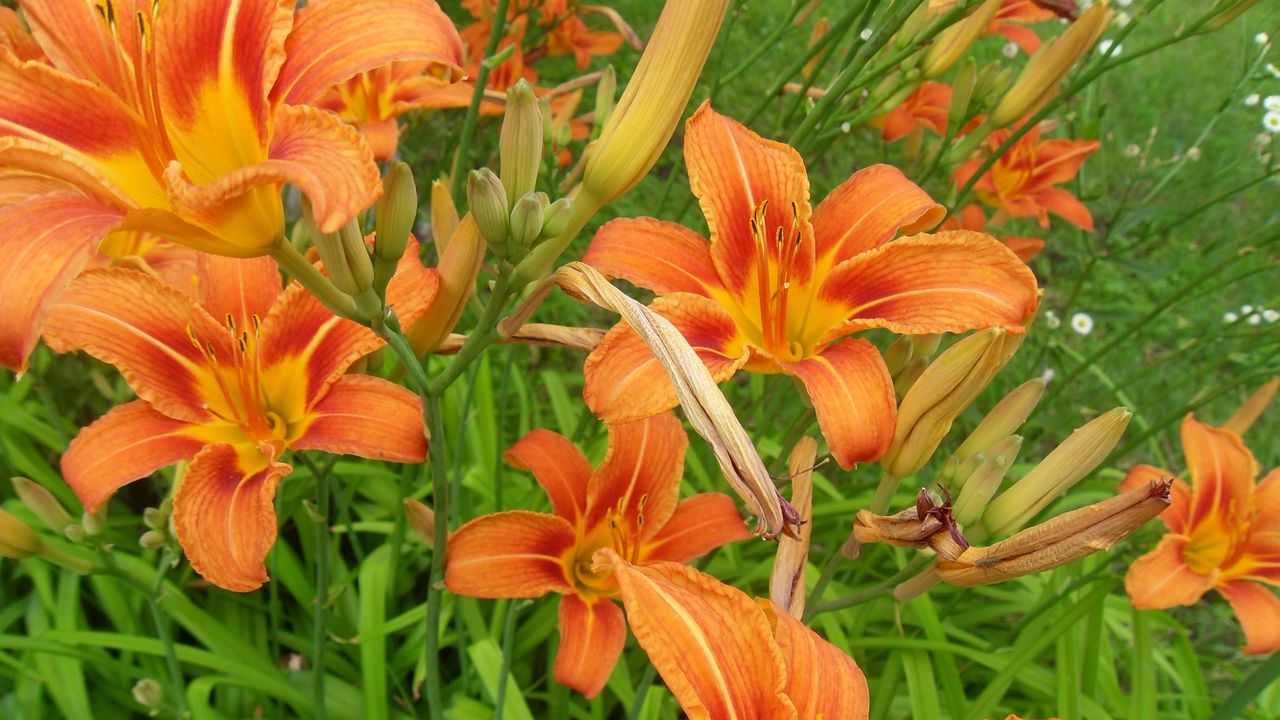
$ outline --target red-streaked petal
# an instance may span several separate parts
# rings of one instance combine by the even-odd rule
[[[751,536],[750,530],[740,514],[733,499],[721,493],[702,493],[679,502],[669,520],[641,548],[639,555],[642,562],[662,561],[687,562],[730,542],[742,540]]]
[[[869,694],[865,677],[855,662],[850,657],[779,607],[761,599],[760,604],[769,606],[766,611],[774,615],[776,637],[788,669],[786,693],[795,705],[798,718],[846,718],[850,720],[865,720],[869,714]]]
[[[119,221],[119,212],[78,194],[61,193],[35,198],[0,209],[0,297],[4,297],[4,312],[0,316],[0,366],[19,371],[25,369],[28,356],[39,338],[52,305],[94,254],[97,244],[108,230]]]
[[[709,289],[720,287],[720,281],[711,258],[709,242],[696,233],[675,223],[651,218],[620,219],[609,221],[597,231],[583,257],[584,261],[609,276],[621,278],[661,295],[679,292],[709,295]]]
[[[1068,191],[1060,188],[1047,188],[1036,195],[1036,201],[1044,208],[1083,230],[1090,231],[1094,229],[1093,219],[1087,207]],[[1046,226],[1044,222],[1040,225]]]
[[[293,449],[313,449],[335,454],[345,454],[384,461],[414,463],[422,462],[426,458],[427,444],[422,416],[422,404],[418,395],[400,386],[380,378],[361,375],[344,375],[335,382],[309,413],[309,420],[303,435],[292,444]]]
[[[8,7],[0,8],[0,45],[8,49],[20,60],[46,60],[45,53],[40,45],[28,30],[16,12]],[[29,2],[25,11],[27,18],[31,18],[31,10]],[[82,9],[86,12],[90,11],[86,4]]]
[[[1227,599],[1241,623],[1246,639],[1246,644],[1242,651],[1246,654],[1268,654],[1280,650],[1280,600],[1270,588],[1252,582],[1239,581],[1227,583],[1218,587],[1218,591]]]
[[[549,592],[570,593],[574,590],[566,575],[565,566],[577,540],[574,529],[565,519],[553,515],[523,511],[510,511],[482,516],[462,526],[449,539],[445,583],[451,592],[474,597],[493,598],[539,597]]]
[[[690,720],[710,720],[722,718],[767,718],[779,720],[798,718],[794,706],[784,693],[787,670],[766,614],[745,594],[685,565],[667,562],[636,566],[625,562],[609,549],[596,553],[602,564],[610,565],[620,587],[623,603],[632,632]]]
[[[271,96],[274,101],[292,104],[305,104],[317,99],[329,88],[359,73],[398,61],[420,60],[437,64],[436,74],[461,78],[462,43],[452,23],[433,0],[326,0],[312,4],[298,12],[294,27],[286,42],[287,57]]]
[[[1280,532],[1280,467],[1271,471],[1258,483],[1254,493],[1255,514],[1253,521],[1254,526]]]
[[[624,323],[620,323],[608,332],[586,361],[584,369],[584,398],[594,413],[607,423],[623,423],[645,418],[675,407],[679,403],[666,372],[640,337]],[[695,350],[717,382],[729,379],[748,359],[744,340],[732,317],[717,303],[707,298],[687,293],[677,293],[656,299],[650,308],[671,321]]]
[[[205,444],[184,432],[191,424],[167,417],[155,411],[146,401],[136,400],[114,408],[79,433],[71,442],[61,462],[63,476],[88,510],[92,513],[119,488],[176,462],[194,457]]]
[[[200,304],[215,318],[221,320],[231,315],[239,329],[252,331],[255,315],[259,322],[266,317],[275,299],[282,290],[281,276],[274,260],[264,257],[246,259],[230,258],[199,252],[196,256],[197,286]]]
[[[101,6],[86,2],[68,2],[56,0],[23,0],[21,7],[42,52],[53,66],[71,75],[105,87],[118,96],[124,96],[133,85],[134,73],[123,60],[125,56],[135,60],[140,46],[135,18],[136,7],[133,0],[117,0],[111,4],[116,23],[112,28],[99,14]],[[35,59],[28,48],[25,59]]]
[[[194,569],[209,582],[228,590],[244,592],[256,589],[269,579],[264,561],[277,536],[274,502],[278,482],[293,469],[287,465],[264,460],[264,467],[242,468],[236,451],[231,445],[211,445],[202,450],[189,465],[174,499],[174,520],[177,537]]]
[[[857,463],[875,461],[887,451],[892,442],[896,420],[896,406],[892,379],[878,350],[866,340],[851,338],[827,348],[818,355],[793,363],[786,363],[782,366],[789,373],[796,375],[804,384],[813,402],[821,430],[828,443],[833,457],[842,468],[849,469]]]
[[[771,240],[777,228],[789,236],[795,224],[802,245],[792,270],[792,281],[801,284],[809,280],[813,269],[813,232],[809,199],[809,184],[803,161],[794,149],[784,144],[764,139],[736,121],[712,110],[709,103],[704,103],[687,122],[684,151],[692,191],[699,200],[710,230],[712,259],[724,286],[734,293],[742,293],[755,273],[758,257],[756,241],[749,227],[753,210],[767,199],[769,205],[765,218],[765,231]],[[769,242],[770,254],[776,257],[776,243]],[[798,224],[792,214],[792,203],[796,204]]]
[[[125,267],[87,270],[68,288],[50,314],[45,339],[57,351],[81,350],[116,367],[133,390],[163,415],[196,423],[209,419],[199,387],[209,373],[205,351],[192,345],[193,335],[203,345],[212,346],[215,357],[231,358],[228,331],[178,290],[145,273]]]
[[[1218,516],[1227,528],[1243,527],[1250,520],[1253,488],[1258,469],[1256,461],[1239,436],[1232,431],[1197,422],[1192,414],[1188,414],[1181,425],[1181,439],[1191,480],[1192,496],[1188,518],[1188,527],[1195,527],[1208,517]]]
[[[421,251],[419,242],[411,236],[405,251],[387,288],[387,302],[394,309],[402,327],[411,328],[430,310],[439,292],[441,284],[441,277],[437,269],[424,267],[421,261]]]
[[[1126,589],[1134,606],[1140,609],[1164,609],[1178,605],[1191,605],[1198,601],[1214,584],[1213,577],[1206,575],[1201,575],[1190,570],[1182,559],[1182,553],[1188,541],[1184,535],[1165,535],[1154,550],[1136,560],[1127,572],[1125,580]]]
[[[867,167],[855,173],[844,183],[828,194],[815,210],[813,221],[819,256],[832,256],[828,262],[833,265],[882,245],[892,239],[897,233],[912,234],[933,228],[944,218],[946,210],[897,168],[889,165],[880,164]]]
[[[1173,479],[1170,495],[1170,505],[1159,517],[1171,533],[1183,533],[1187,526],[1187,517],[1190,505],[1191,491],[1186,483],[1176,478],[1174,473],[1153,466],[1140,464],[1133,467],[1119,486],[1118,491],[1124,493],[1160,480]]]
[[[819,290],[819,301],[841,309],[848,321],[827,335],[828,340],[862,329],[883,327],[900,334],[956,332],[999,326],[1016,333],[1024,330],[1024,323],[1035,310],[1038,301],[1036,277],[1012,251],[986,234],[960,230],[908,237],[850,259],[833,269]]]
[[[608,426],[608,451],[605,459],[591,478],[587,488],[586,527],[592,528],[605,521],[607,513],[614,512],[619,524],[633,523],[643,515],[643,527],[635,527],[642,540],[650,537],[670,519],[677,503],[688,440],[680,421],[674,414],[667,412],[638,421]]]
[[[554,674],[556,681],[577,691],[589,698],[594,698],[603,688],[614,668],[625,644],[627,630],[624,616],[620,608],[609,599],[600,598],[588,604],[574,594],[562,596],[559,611],[559,625],[560,643],[554,665]]]
[[[506,461],[519,469],[531,471],[550,499],[554,513],[576,526],[585,512],[587,497],[587,487],[592,474],[592,469],[587,459],[575,445],[559,434],[545,429],[535,429],[524,436],[503,454]]]
[[[1010,41],[1014,43],[1025,53],[1029,56],[1035,53],[1040,47],[1041,43],[1037,34],[1031,29],[1023,26],[1010,23],[1000,23],[996,31]]]
[[[1100,141],[1082,141],[1059,139],[1042,141],[1036,148],[1036,164],[1032,184],[1042,187],[1064,183],[1074,179],[1088,156],[1100,148]]]

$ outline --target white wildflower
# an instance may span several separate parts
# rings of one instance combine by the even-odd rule
[[[1268,42],[1269,38],[1268,34],[1264,32],[1258,32],[1254,37],[1255,42],[1260,45],[1264,45]]]
[[[1046,385],[1050,383],[1056,376],[1056,372],[1053,368],[1045,367],[1041,374],[1041,378]]]
[[[847,134],[851,132],[852,128],[851,123],[846,121],[841,124],[840,128],[843,133]]]
[[[1013,58],[1017,56],[1019,52],[1019,48],[1015,43],[1009,42],[1004,45],[1002,49],[1002,54],[1007,58]]]
[[[1142,151],[1140,146],[1136,144],[1130,144],[1125,147],[1124,152],[1125,156],[1130,158],[1137,157],[1141,154]]]
[[[1256,93],[1252,93],[1244,98],[1244,105],[1251,107],[1258,105],[1261,100],[1260,94]]]
[[[1248,315],[1254,312],[1254,306],[1248,304],[1241,306],[1240,311],[1242,315]]]
[[[1101,54],[1106,55],[1118,56],[1122,54],[1123,50],[1123,46],[1119,44],[1115,44],[1113,40],[1109,39],[1103,39],[1098,45],[1098,50]],[[1114,43],[1114,52],[1111,51]]]
[[[1061,320],[1053,310],[1045,310],[1044,317],[1046,327],[1052,330],[1057,329],[1061,326]]]
[[[1227,324],[1231,324],[1237,322],[1239,318],[1238,314],[1234,312],[1228,311],[1223,314],[1223,322]]]
[[[1262,317],[1259,313],[1254,313],[1247,318],[1248,324],[1254,326],[1259,325],[1262,321]]]
[[[1280,79],[1280,66],[1278,66],[1274,63],[1268,63],[1265,67],[1268,73],[1277,78]]]
[[[1189,161],[1196,161],[1200,160],[1202,156],[1202,150],[1198,147],[1192,147],[1187,151],[1186,156]]]
[[[864,28],[860,33],[860,37],[863,41],[867,41],[871,38],[873,34],[873,30],[870,28]]]
[[[1091,316],[1083,312],[1078,312],[1072,315],[1070,323],[1073,330],[1078,334],[1083,336],[1091,333],[1094,327],[1094,322]]]
[[[1280,111],[1280,95],[1270,95],[1262,100],[1262,104],[1265,109],[1269,111]]]
[[[1128,12],[1121,12],[1116,15],[1114,22],[1115,26],[1123,28],[1130,24],[1132,18]]]
[[[1270,111],[1265,114],[1263,118],[1263,125],[1266,130],[1272,133],[1280,132],[1280,111]]]
[[[1280,311],[1273,309],[1266,309],[1262,311],[1262,316],[1265,321],[1269,323],[1273,323],[1280,319]]]

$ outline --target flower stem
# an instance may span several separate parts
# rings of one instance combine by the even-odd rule
[[[330,560],[330,542],[328,522],[330,499],[328,471],[318,470],[313,463],[306,461],[306,465],[312,470],[315,482],[316,537],[315,542],[316,567],[315,572],[315,606],[313,610],[312,664],[314,701],[315,705],[313,718],[321,720],[325,717],[325,653],[326,633],[325,620],[328,595]]]
[[[339,289],[287,240],[282,240],[273,247],[270,253],[282,269],[297,280],[329,309],[337,315],[344,318],[358,320],[359,314],[355,301]]]
[[[432,720],[441,720],[444,716],[438,662],[442,600],[441,590],[444,578],[450,510],[449,484],[447,476],[447,465],[444,450],[447,444],[444,434],[442,406],[438,395],[430,394],[424,396],[424,411],[428,424],[430,436],[436,446],[430,453],[432,500],[436,519],[433,537],[433,548],[430,568],[427,599],[425,652],[428,659],[425,681],[429,715]]]
[[[473,94],[463,123],[454,158],[452,173],[453,184],[452,193],[453,197],[464,197],[466,171],[469,170],[471,151],[470,144],[478,119],[480,107],[491,69],[489,63],[481,61],[479,65]],[[486,60],[493,56],[505,31],[507,15],[508,0],[498,0],[492,18],[492,24],[483,55]]]
[[[146,599],[157,634],[164,648],[167,668],[179,717],[185,716],[189,712],[187,702],[182,673],[178,660],[172,636],[168,626],[168,621],[158,603],[158,596],[173,558],[170,551],[167,547],[162,553],[155,576],[148,589]]]

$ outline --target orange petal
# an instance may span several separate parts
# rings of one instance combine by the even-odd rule
[[[882,245],[892,239],[897,233],[912,234],[930,229],[941,221],[946,212],[945,208],[936,202],[922,189],[910,180],[896,167],[880,164],[861,169],[829,194],[818,206],[814,213],[814,231],[820,257],[831,257],[827,262],[833,265]]]
[[[622,278],[636,285],[662,295],[679,292],[709,295],[709,289],[720,287],[720,281],[711,258],[709,242],[696,233],[675,223],[649,218],[620,218],[608,222],[597,231],[583,257],[584,261],[609,276]]]
[[[1031,182],[1038,186],[1044,186],[1060,184],[1074,179],[1088,156],[1100,148],[1100,141],[1082,141],[1059,139],[1040,142],[1036,147],[1036,164]]]
[[[73,76],[103,85],[120,97],[133,77],[122,61],[120,40],[136,40],[135,23],[121,23],[113,30],[98,14],[93,4],[60,2],[56,0],[24,0],[21,7],[35,37],[41,44],[34,49],[41,50],[53,66]],[[129,12],[123,17],[132,17],[133,13]]]
[[[1196,527],[1204,519],[1215,515],[1228,527],[1243,527],[1249,522],[1251,513],[1251,497],[1258,468],[1252,453],[1246,448],[1240,436],[1229,430],[1214,427],[1195,421],[1193,414],[1188,414],[1181,425],[1181,437],[1192,487],[1192,496],[1188,518],[1188,527]]]
[[[588,604],[576,595],[568,594],[561,598],[559,613],[560,646],[557,651],[554,667],[555,680],[581,693],[590,699],[599,694],[610,676],[625,645],[627,629],[623,613],[613,601],[601,597]]]
[[[584,369],[584,398],[594,413],[607,423],[623,423],[645,418],[675,407],[678,401],[667,374],[647,346],[628,325],[620,323],[608,332],[586,361]],[[717,382],[728,379],[747,361],[747,355],[743,340],[732,317],[717,303],[707,298],[687,293],[676,293],[656,299],[651,308],[671,321],[690,343]]]
[[[248,259],[230,258],[199,252],[196,257],[197,286],[200,304],[215,318],[223,319],[229,316],[234,318],[237,328],[252,329],[255,316],[259,322],[266,317],[276,297],[280,294],[282,287],[281,277],[274,260],[264,257]]]
[[[799,718],[846,718],[850,720],[865,720],[869,714],[869,694],[865,677],[853,659],[819,636],[802,622],[771,603],[759,600],[774,619],[776,636],[788,669],[786,692],[794,704]]]
[[[449,537],[445,583],[451,592],[475,597],[492,598],[539,597],[549,592],[572,593],[573,589],[566,575],[565,566],[577,540],[573,526],[559,516],[523,511],[509,511],[482,516],[462,526]]]
[[[1035,53],[1040,47],[1041,43],[1037,34],[1031,29],[1023,26],[1010,23],[1002,23],[997,26],[996,31],[1010,41],[1014,43],[1025,53],[1029,56]]]
[[[1125,580],[1126,588],[1134,606],[1139,609],[1164,609],[1178,605],[1191,605],[1200,599],[1213,585],[1213,577],[1192,572],[1183,561],[1182,552],[1188,541],[1184,535],[1165,535],[1155,549],[1135,561],[1127,572]]]
[[[1029,262],[1040,254],[1043,250],[1045,246],[1045,241],[1041,238],[1018,236],[1001,237],[1000,240],[1024,262]]]
[[[176,462],[194,457],[203,446],[202,442],[184,433],[191,424],[167,417],[155,411],[146,401],[137,400],[116,407],[80,432],[71,442],[61,462],[63,476],[88,510],[92,513],[119,488]]]
[[[5,298],[4,311],[0,318],[0,366],[19,371],[24,370],[29,355],[41,333],[51,307],[92,256],[99,240],[119,219],[119,213],[79,194],[60,193],[31,199],[18,204],[0,208],[0,297]]]
[[[231,357],[228,331],[178,290],[145,273],[125,267],[87,270],[68,289],[50,314],[45,340],[59,353],[79,349],[116,367],[137,395],[165,416],[191,422],[209,420],[200,392],[201,381],[210,373],[204,351],[193,345],[192,337],[213,348],[215,357]]]
[[[1255,513],[1253,523],[1255,527],[1268,528],[1274,531],[1280,531],[1280,468],[1276,468],[1267,474],[1258,484],[1254,492]]]
[[[506,461],[519,469],[531,471],[550,499],[554,514],[577,526],[585,511],[587,499],[587,487],[592,474],[592,469],[587,459],[576,446],[563,436],[549,430],[535,429],[524,436],[503,455]]]
[[[1255,583],[1239,581],[1224,584],[1218,587],[1218,591],[1227,599],[1240,621],[1246,637],[1246,644],[1242,651],[1246,654],[1268,654],[1280,650],[1280,600],[1272,589]]]
[[[587,488],[586,527],[591,528],[605,521],[608,514],[613,513],[617,523],[631,523],[643,516],[643,526],[634,528],[643,540],[649,538],[671,518],[677,503],[688,440],[680,421],[674,414],[667,412],[638,421],[608,425],[608,451],[605,459],[592,476]]]
[[[631,630],[690,720],[710,720],[714,718],[797,718],[796,710],[784,692],[787,673],[783,658],[766,615],[747,595],[683,564],[665,562],[640,566],[628,564],[608,549],[597,552],[600,563],[609,565],[618,581]]]
[[[441,283],[440,274],[434,269],[422,266],[420,243],[411,236],[405,252],[398,264],[396,272],[389,283],[387,290],[387,302],[394,310],[403,327],[410,328],[429,311],[438,295]]]
[[[427,444],[422,415],[422,404],[418,395],[400,386],[380,378],[361,375],[343,375],[332,385],[311,411],[305,431],[291,446],[295,449],[313,449],[336,454],[344,454],[392,462],[420,463],[426,458]]]
[[[837,463],[846,470],[861,462],[873,461],[884,455],[892,444],[896,420],[896,405],[892,379],[878,349],[863,339],[848,339],[824,350],[818,355],[793,363],[782,365],[786,371],[797,376],[804,384],[813,402],[821,430]]]
[[[664,561],[687,562],[730,542],[746,539],[752,535],[731,497],[720,493],[702,493],[680,501],[669,519],[640,550],[639,557],[643,562]]]
[[[1036,195],[1035,201],[1046,210],[1055,214],[1074,225],[1086,231],[1092,231],[1094,227],[1093,219],[1086,206],[1073,195],[1064,189],[1058,188],[1047,188]],[[1045,223],[1041,222],[1042,227],[1048,227]]]
[[[274,500],[279,480],[293,469],[288,465],[267,461],[262,468],[242,467],[236,451],[231,445],[220,444],[207,446],[192,461],[174,498],[174,520],[177,538],[196,572],[213,584],[228,590],[244,592],[256,589],[269,579],[264,561],[277,536]]]
[[[686,127],[685,156],[692,192],[698,197],[710,230],[712,259],[725,287],[735,293],[742,293],[755,275],[758,258],[757,244],[750,228],[752,213],[763,201],[769,203],[765,219],[765,230],[771,239],[776,228],[787,234],[796,225],[802,245],[792,270],[792,282],[805,283],[812,275],[813,249],[813,231],[810,220],[809,185],[803,161],[794,149],[784,144],[764,139],[731,118],[717,113],[705,102],[689,120]],[[793,218],[792,203],[796,204],[798,226]],[[769,243],[771,255],[776,256],[776,243]]]
[[[14,10],[5,7],[0,9],[0,45],[13,52],[16,57],[22,60],[47,60],[45,53],[31,33],[27,30],[22,20]],[[28,18],[31,18],[32,9],[29,3],[24,12]],[[90,8],[82,6],[75,7],[82,8],[82,12],[88,13]]]
[[[1036,278],[1029,268],[1005,246],[987,235],[960,230],[913,236],[889,244],[846,261],[830,272],[819,291],[819,300],[841,307],[847,318],[845,325],[828,333],[828,340],[866,328],[883,327],[900,334],[960,332],[997,326],[1020,333],[1038,303]]]
[[[325,90],[359,73],[398,61],[420,60],[436,64],[433,74],[459,79],[463,60],[462,43],[452,23],[433,0],[325,0],[300,10],[286,44],[287,56],[271,96],[273,101],[304,105],[320,97]]]
[[[1118,488],[1119,492],[1128,492],[1143,486],[1149,486],[1152,482],[1167,479],[1173,479],[1170,495],[1170,507],[1161,513],[1160,518],[1171,533],[1184,533],[1187,526],[1186,520],[1190,504],[1191,491],[1186,483],[1177,479],[1174,473],[1148,465],[1138,464],[1130,470]]]

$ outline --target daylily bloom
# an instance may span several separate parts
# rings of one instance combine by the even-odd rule
[[[190,460],[174,499],[175,533],[194,569],[212,583],[235,592],[255,589],[268,579],[263,561],[276,536],[275,493],[279,482],[292,468],[279,460],[286,450],[319,450],[399,462],[422,462],[426,449],[419,397],[402,387],[374,377],[345,374],[351,364],[383,344],[370,329],[336,317],[297,282],[281,291],[279,274],[271,258],[237,260],[201,254],[197,267],[198,302],[150,275],[126,268],[88,269],[67,290],[49,317],[47,340],[58,351],[79,349],[116,366],[140,399],[115,408],[79,433],[62,458],[63,476],[91,513],[121,487],[176,462]],[[432,283],[420,266],[396,279],[390,292],[402,314],[415,319],[430,302]]]
[[[613,54],[622,46],[624,37],[618,32],[589,30],[583,20],[575,12],[559,16],[544,16],[541,23],[550,27],[547,37],[547,54],[552,57],[571,53],[574,57],[578,70],[585,70],[590,63],[591,56],[605,56]]]
[[[964,230],[890,240],[900,231],[909,235],[937,224],[944,210],[895,168],[881,164],[858,171],[812,211],[803,161],[791,147],[764,139],[704,104],[687,123],[685,153],[693,193],[699,198],[711,230],[711,243],[681,225],[649,218],[615,220],[600,228],[583,259],[603,272],[657,292],[652,309],[668,318],[692,344],[717,382],[731,378],[738,370],[795,375],[807,387],[832,454],[843,468],[882,457],[894,437],[895,405],[892,380],[878,350],[864,339],[841,339],[860,330],[882,327],[901,334],[956,332],[996,326],[1020,333],[1037,305],[1036,278],[1011,251],[989,236]],[[635,333],[621,324],[610,331],[586,362],[584,396],[589,406],[608,423],[647,417],[676,405],[676,395],[659,363]]]
[[[1025,25],[1046,21],[1059,17],[1059,13],[1045,7],[1033,0],[1005,0],[985,34],[999,34],[1015,44],[1026,54],[1031,55],[1039,49],[1041,42],[1038,35]]]
[[[1231,605],[1242,624],[1246,639],[1245,654],[1270,653],[1280,649],[1280,600],[1269,586],[1280,585],[1280,469],[1275,469],[1257,483],[1258,465],[1237,432],[1200,423],[1190,413],[1182,422],[1181,437],[1191,484],[1174,480],[1171,506],[1160,516],[1169,531],[1153,551],[1136,560],[1126,575],[1126,588],[1137,609],[1160,609],[1196,603],[1209,589],[1216,589]],[[1131,470],[1121,486],[1122,490],[1162,477],[1174,477],[1173,473],[1147,465],[1138,465]]]
[[[1076,176],[1087,157],[1100,147],[1100,142],[1059,139],[1041,140],[1041,131],[1052,128],[1051,124],[1042,123],[1028,132],[1010,147],[974,185],[978,197],[985,203],[1012,217],[1036,217],[1041,228],[1048,228],[1050,211],[1084,230],[1093,230],[1093,220],[1087,208],[1067,190],[1055,186],[1070,181]],[[954,174],[957,185],[965,185],[984,161],[984,157],[976,157],[959,166]],[[989,153],[996,150],[1013,134],[1009,129],[994,130],[984,142]]]
[[[292,3],[258,0],[237,3],[181,0],[152,3],[68,0],[23,0],[22,9],[46,57],[24,60],[19,53],[0,50],[0,192],[11,203],[0,212],[0,293],[9,302],[0,330],[0,364],[20,370],[39,335],[46,310],[88,261],[101,239],[116,231],[145,231],[205,252],[241,257],[266,255],[284,236],[281,186],[292,183],[308,197],[322,230],[332,233],[375,201],[380,191],[378,171],[367,144],[336,116],[309,106],[329,88],[361,72],[398,61],[434,64],[443,76],[457,75],[462,45],[434,0],[328,0],[294,12]],[[32,190],[25,198],[11,198],[10,181],[17,177]],[[43,189],[30,188],[33,177],[42,180]]]
[[[616,580],[633,634],[690,720],[710,720],[714,718],[768,718],[776,720],[865,720],[869,713],[869,698],[865,676],[850,657],[766,598],[754,599],[706,574],[676,563],[634,564],[607,549],[597,552],[595,567]]]
[[[939,135],[945,134],[948,121],[948,115],[952,97],[952,88],[944,83],[925,81],[899,105],[887,114],[873,119],[869,124],[882,129],[882,139],[889,143],[908,136],[914,131],[928,129]]]
[[[605,461],[593,471],[584,455],[564,437],[546,430],[533,430],[505,453],[509,463],[532,472],[551,500],[553,514],[513,511],[482,516],[461,527],[449,539],[445,585],[455,593],[477,597],[539,597],[552,592],[560,594],[560,646],[555,664],[555,679],[592,698],[600,692],[613,669],[625,642],[626,626],[621,610],[611,601],[620,594],[616,579],[593,568],[592,558],[597,549],[608,548],[639,566],[660,561],[686,562],[724,544],[750,535],[731,498],[720,493],[704,493],[679,501],[678,494],[688,440],[677,418],[668,412],[639,422],[608,426],[609,446]]]
[[[980,206],[975,203],[971,203],[960,210],[958,214],[948,216],[943,222],[940,227],[945,230],[968,230],[978,232],[986,232],[987,224],[985,214]],[[1006,236],[999,239],[1025,262],[1029,262],[1043,251],[1045,241],[1041,238],[1025,236]]]

